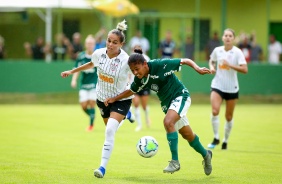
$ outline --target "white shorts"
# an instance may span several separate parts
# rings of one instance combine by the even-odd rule
[[[82,89],[80,90],[79,91],[79,100],[80,104],[82,102],[87,102],[85,101],[91,100],[96,101],[97,98],[96,89],[87,90],[83,89]]]
[[[184,126],[185,126],[189,125],[189,121],[186,115],[191,104],[191,99],[189,96],[185,102],[183,102],[183,98],[181,95],[171,102],[169,109],[176,111],[180,116],[181,117],[179,121],[177,121],[175,125],[175,129],[178,131],[180,129]]]

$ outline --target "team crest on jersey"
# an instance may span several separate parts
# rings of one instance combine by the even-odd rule
[[[106,54],[102,54],[101,56],[102,58],[106,58]]]
[[[157,84],[152,84],[151,87],[152,90],[156,92],[158,92],[159,88]]]
[[[117,58],[113,61],[115,62],[112,62],[110,66],[112,71],[115,71],[117,68],[120,62],[121,61]]]

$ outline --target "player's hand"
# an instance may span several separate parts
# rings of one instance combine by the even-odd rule
[[[209,69],[205,67],[198,67],[196,71],[200,74],[202,75],[205,74],[211,74],[211,73],[210,69]]]
[[[213,68],[211,69],[210,70],[211,74],[215,74],[216,72],[217,71]]]
[[[106,98],[104,102],[105,106],[108,106],[109,103],[114,103],[115,102],[114,98],[107,98],[107,100]]]
[[[61,77],[65,78],[66,77],[67,77],[72,74],[70,70],[66,71],[65,71],[61,73]]]

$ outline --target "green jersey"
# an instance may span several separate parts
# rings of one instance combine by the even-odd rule
[[[95,67],[90,69],[89,69],[82,71],[81,70],[81,75],[80,80],[81,78],[80,85],[80,89],[84,89],[88,90],[96,88],[97,80],[98,79],[97,72],[97,68]],[[87,55],[84,50],[83,53],[82,51],[78,56],[75,65],[75,67],[78,67],[82,65],[91,61],[91,55]]]
[[[181,59],[155,59],[148,62],[149,71],[148,76],[140,79],[135,76],[134,81],[131,85],[131,90],[135,93],[147,87],[152,90],[156,92],[158,97],[161,102],[162,110],[166,113],[171,103],[175,98],[180,96],[189,97],[190,95],[187,88],[183,85],[181,81],[176,77],[174,73],[181,70]]]

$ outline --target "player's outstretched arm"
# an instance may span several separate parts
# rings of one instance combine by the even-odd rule
[[[208,68],[204,67],[200,67],[193,61],[190,59],[185,58],[181,59],[181,64],[187,65],[194,69],[194,70],[200,74],[211,74],[211,72]]]
[[[64,77],[68,77],[68,76],[77,72],[89,69],[94,67],[94,64],[91,62],[87,62],[89,63],[85,63],[85,64],[78,67],[74,69],[65,71],[61,73],[61,77],[66,78]]]
[[[107,98],[104,102],[105,106],[108,106],[109,103],[114,103],[116,101],[120,100],[120,99],[128,97],[134,94],[131,90],[129,90],[129,89],[125,91],[115,97],[109,98]]]

